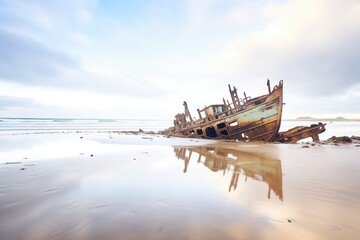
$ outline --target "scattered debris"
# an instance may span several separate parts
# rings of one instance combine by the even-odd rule
[[[152,137],[142,137],[142,139],[154,140],[153,139]]]
[[[346,136],[331,136],[333,137],[326,139],[328,140],[321,141],[320,144],[324,145],[331,144],[336,146],[340,146],[340,144],[356,144],[355,147],[359,144],[360,144],[360,137],[358,136],[354,136],[350,137]]]
[[[313,141],[319,142],[319,137],[318,135],[326,130],[324,125],[327,125],[320,122],[317,124],[313,124],[308,127],[304,126],[300,126],[292,128],[285,132],[279,132],[275,140],[284,143],[289,143],[289,142],[293,143],[299,141],[299,140],[311,137]]]
[[[332,137],[327,140],[327,141],[335,143],[352,143],[352,139],[350,137],[346,136],[336,137],[337,136],[332,136]]]

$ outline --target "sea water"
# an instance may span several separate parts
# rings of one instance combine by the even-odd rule
[[[17,133],[41,132],[60,131],[137,131],[141,129],[145,131],[157,131],[162,130],[170,126],[172,122],[171,120],[139,119],[90,119],[68,118],[0,118],[0,134]]]
[[[141,129],[145,131],[152,131],[156,132],[172,126],[172,120],[156,119],[90,119],[68,118],[0,118],[0,134],[16,134],[36,132],[46,132],[77,131],[137,131]],[[360,122],[354,121],[323,121],[326,125],[326,131],[320,135],[320,140],[325,140],[333,136],[360,136]],[[290,121],[282,120],[280,131],[285,131],[297,126],[309,126],[318,122],[314,121]]]

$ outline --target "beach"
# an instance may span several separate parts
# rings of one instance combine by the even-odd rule
[[[0,239],[194,239],[356,239],[360,231],[358,224],[360,220],[360,178],[359,143],[302,143],[296,144],[250,143],[174,138],[153,134],[106,131],[64,131],[20,132],[0,134]]]
[[[313,0],[240,1],[202,0],[168,1],[160,0],[134,1],[111,1],[89,0],[62,1],[0,0],[0,240],[204,240],[360,240],[360,46],[360,0],[337,1]]]

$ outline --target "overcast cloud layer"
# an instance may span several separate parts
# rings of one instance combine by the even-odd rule
[[[285,103],[284,117],[294,117],[306,115],[318,116],[340,116],[360,118],[360,108],[356,103],[360,102],[360,2],[355,0],[305,0],[249,1],[198,0],[178,1],[111,1],[77,0],[56,1],[0,0],[0,117],[92,117],[115,118],[158,118],[169,119],[182,109],[182,101],[187,100],[192,111],[205,105],[220,102],[223,96],[228,98],[227,83],[235,84],[240,91],[245,91],[251,96],[266,93],[266,79],[270,78],[274,84],[283,79]]]

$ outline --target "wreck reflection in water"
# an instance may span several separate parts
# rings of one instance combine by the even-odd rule
[[[273,191],[278,198],[283,202],[282,177],[281,161],[276,159],[256,154],[238,150],[239,149],[230,149],[205,146],[198,146],[196,147],[174,147],[174,151],[177,158],[184,160],[184,173],[187,172],[190,160],[196,161],[203,164],[211,170],[214,171],[223,171],[224,176],[228,171],[232,172],[232,177],[229,186],[229,192],[232,190],[236,190],[240,175],[245,176],[245,183],[248,177],[258,181],[266,182],[268,186],[268,191],[267,196],[269,200],[271,196],[271,191]],[[193,153],[197,153],[195,157]]]

